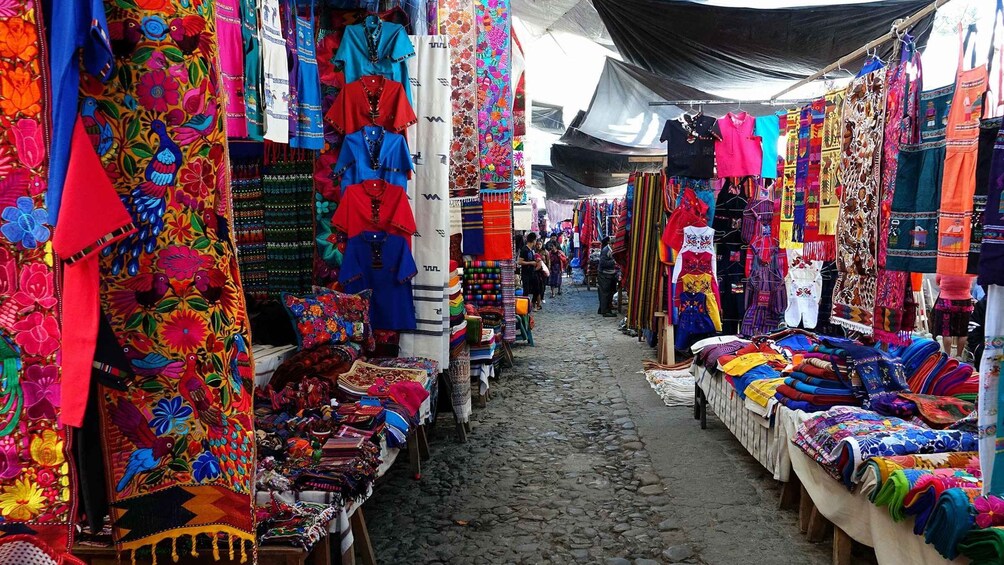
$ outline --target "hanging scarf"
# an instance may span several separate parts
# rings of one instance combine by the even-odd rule
[[[512,164],[512,135],[511,44],[511,16],[508,2],[493,0],[475,0],[475,21],[477,25],[476,55],[477,61],[478,137],[480,151],[480,182],[498,186],[483,186],[481,190],[510,191],[513,178]]]
[[[483,211],[484,235],[484,249],[483,260],[510,260],[513,256],[512,223],[511,219],[512,207],[511,194],[491,194],[483,193],[481,203]]]
[[[835,236],[837,232],[837,223],[839,212],[839,195],[842,187],[841,168],[841,156],[843,137],[843,112],[846,90],[839,90],[826,94],[825,99],[826,103],[821,147],[820,196],[819,235]],[[813,254],[812,259],[823,260],[832,260],[835,254],[827,252],[823,257]],[[833,241],[832,249],[835,253],[835,239],[831,238],[827,241]]]
[[[809,158],[809,138],[812,121],[812,110],[811,105],[806,105],[799,112],[799,116],[795,181],[795,205],[792,223],[792,244],[789,248],[800,250],[804,241],[804,231],[806,227],[806,215],[808,194]]]
[[[885,70],[879,70],[854,79],[849,86],[843,113],[845,140],[840,173],[845,184],[841,198],[837,240],[837,266],[839,273],[833,296],[832,322],[849,329],[871,334],[873,330],[873,316],[875,304],[877,265],[876,250],[879,215],[881,146],[883,136],[885,96]]]
[[[787,122],[785,132],[787,140],[783,182],[780,187],[780,206],[778,239],[781,248],[792,247],[794,235],[794,225],[797,187],[797,167],[799,155],[800,123],[800,112],[796,110],[790,110],[787,115]]]
[[[908,97],[913,98],[920,94],[916,87],[908,91],[907,71],[911,61],[904,59],[897,65],[889,68],[887,72],[886,119],[882,159],[882,194],[880,204],[880,236],[877,257],[878,268],[876,302],[873,325],[875,338],[882,342],[897,345],[909,345],[912,325],[907,326],[903,322],[914,317],[913,313],[907,313],[904,307],[906,294],[910,292],[908,272],[885,270],[891,212],[894,198],[900,143],[911,143],[910,126],[916,116],[907,114],[908,109],[916,110],[918,104],[907,102]]]
[[[821,178],[822,164],[822,147],[826,102],[825,98],[820,98],[813,101],[810,106],[809,150],[806,185],[806,215],[804,239],[803,256],[811,260],[820,260],[827,255],[827,246],[832,256],[833,238],[820,235]]]
[[[463,244],[463,253],[466,255],[483,255],[485,248],[483,212],[482,203],[478,200],[462,202],[461,209]]]

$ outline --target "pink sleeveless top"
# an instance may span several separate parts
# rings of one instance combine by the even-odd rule
[[[718,178],[750,176],[760,176],[762,167],[762,150],[760,137],[754,135],[755,118],[746,112],[735,114],[730,112],[717,121],[721,134],[721,140],[715,142],[715,152]]]

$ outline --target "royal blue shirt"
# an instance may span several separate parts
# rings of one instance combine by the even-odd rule
[[[387,131],[379,126],[364,126],[361,130],[346,136],[343,142],[335,168],[335,173],[341,177],[341,190],[366,180],[380,179],[397,186],[406,187],[411,176],[413,165],[406,139],[402,135]]]
[[[72,135],[78,110],[79,88],[79,67],[78,53],[82,48],[84,65],[88,73],[104,82],[110,78],[114,69],[114,57],[110,43],[108,27],[102,0],[78,0],[62,2],[50,0],[46,5],[47,30],[49,37],[49,65],[52,84],[52,136],[50,152],[50,166],[46,200],[50,224],[56,225],[69,158]],[[101,157],[110,152],[112,143],[110,129],[101,130],[102,115],[88,110],[88,117],[97,121],[85,123]]]
[[[370,306],[370,321],[373,328],[388,330],[413,330],[417,327],[411,280],[417,273],[417,267],[407,243],[403,237],[382,232],[365,231],[348,240],[345,253],[339,274],[339,280],[346,292],[355,293],[368,289],[373,291]]]

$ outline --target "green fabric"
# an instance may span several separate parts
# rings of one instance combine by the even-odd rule
[[[1004,562],[1004,530],[1000,527],[989,528],[971,531],[959,545],[959,549],[964,555],[972,560],[972,565],[997,565]]]
[[[897,470],[892,473],[887,480],[878,491],[873,500],[876,505],[888,507],[890,514],[895,521],[900,522],[906,517],[903,513],[903,506],[906,496],[911,488],[911,484],[903,470]]]

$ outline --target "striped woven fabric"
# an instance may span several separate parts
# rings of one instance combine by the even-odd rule
[[[634,177],[633,201],[629,239],[629,255],[626,282],[629,297],[628,314],[628,326],[637,329],[654,329],[653,316],[659,304],[659,295],[664,284],[664,274],[659,259],[659,241],[663,226],[663,196],[664,178],[661,174],[642,174]]]

